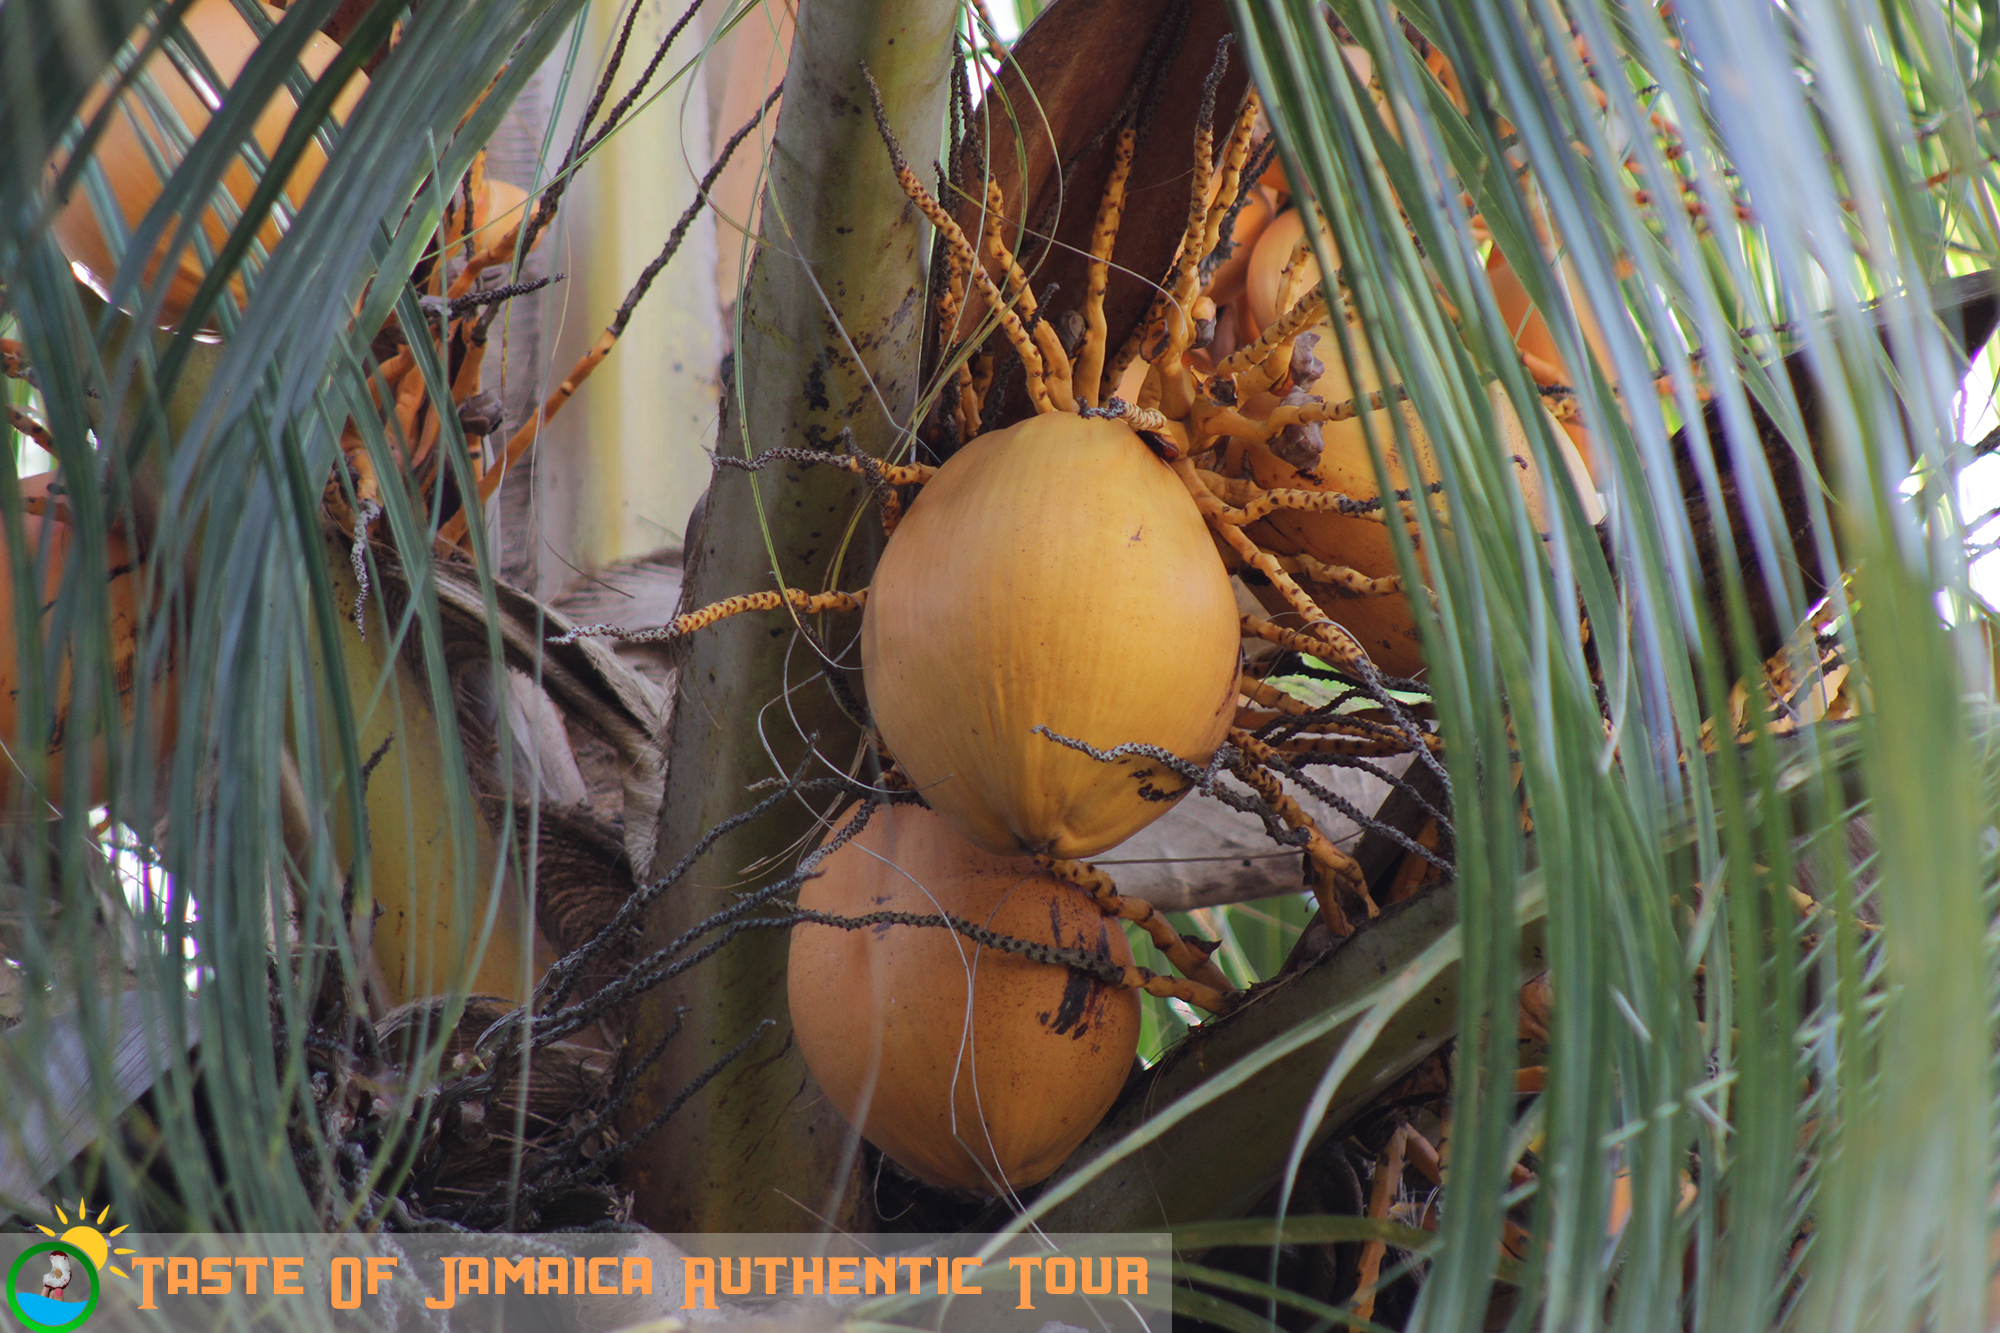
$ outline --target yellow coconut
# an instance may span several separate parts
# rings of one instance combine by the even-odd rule
[[[170,60],[155,55],[145,70],[186,128],[156,121],[149,100],[132,88],[123,94],[94,152],[115,194],[127,233],[136,228],[159,196],[162,184],[154,153],[171,168],[181,159],[181,135],[197,136],[210,120],[211,106]],[[186,29],[226,85],[235,80],[254,52],[259,40],[231,0],[196,0],[183,16]],[[84,269],[99,289],[106,292],[118,266],[85,187],[80,182],[55,221],[55,234],[69,260]],[[178,259],[159,317],[163,324],[178,325],[206,275],[204,263],[191,245]],[[289,126],[297,104],[287,91],[272,97],[257,122],[253,136],[265,155],[274,154]],[[284,208],[296,212],[326,163],[317,143],[308,144],[285,186]],[[239,156],[223,175],[223,184],[239,209],[249,201],[258,181],[249,164]],[[316,35],[301,52],[300,63],[313,76],[321,75],[340,50],[334,42]],[[211,207],[202,215],[202,229],[211,247],[221,249],[236,218]],[[334,104],[334,119],[344,120],[365,88],[366,78],[357,73]],[[97,113],[114,84],[109,76],[85,103],[82,114],[86,122]],[[279,243],[283,227],[274,213],[257,234],[267,251]],[[165,235],[144,274],[148,283],[155,279],[171,238]],[[267,5],[264,13],[275,23],[285,16]],[[240,282],[231,288],[238,301],[244,297]],[[144,40],[144,30],[134,34],[134,42]]]
[[[1338,514],[1279,511],[1254,527],[1253,534],[1272,551],[1304,555],[1375,578],[1397,573],[1391,536],[1385,523],[1378,516],[1351,517]],[[1354,597],[1302,575],[1300,580],[1322,608],[1360,641],[1379,669],[1392,676],[1415,676],[1424,663],[1409,599],[1397,595]],[[1323,452],[1310,475],[1260,445],[1245,452],[1254,480],[1262,487],[1331,491],[1363,500],[1379,493],[1360,418],[1323,426]],[[1488,385],[1489,407],[1502,432],[1495,444],[1521,489],[1530,519],[1542,531],[1548,530],[1546,485],[1536,466],[1526,427],[1498,382]],[[1421,485],[1433,485],[1441,475],[1435,452],[1413,405],[1405,401],[1397,405],[1416,451]],[[1555,439],[1591,523],[1603,516],[1587,471],[1567,436],[1557,429]],[[1370,423],[1386,453],[1394,490],[1413,490],[1393,435],[1394,426],[1386,409],[1369,412]],[[1309,390],[1335,403],[1355,397],[1335,351],[1326,358],[1328,369]],[[1291,610],[1274,587],[1253,589],[1274,614]]]
[[[1041,727],[1105,751],[1130,743],[1153,746],[1196,765],[1207,763],[1233,720],[1240,639],[1235,599],[1200,514],[1178,478],[1131,429],[1115,421],[1050,412],[974,440],[945,463],[919,494],[889,542],[872,581],[863,621],[862,654],[869,707],[882,739],[928,802],[965,838],[993,853],[1084,857],[1117,844],[1164,812],[1189,784],[1156,759],[1134,754],[1104,763],[1037,732]]]
[[[1043,1180],[1060,1165],[1109,1110],[1131,1069],[1140,1024],[1137,992],[1103,984],[1075,971],[981,945],[944,928],[886,925],[853,930],[806,923],[792,932],[789,971],[790,1010],[801,1053],[831,1103],[889,1156],[926,1182],[990,1193]],[[1089,951],[1122,966],[1132,961],[1125,935],[1085,895],[1022,858],[997,857],[964,843],[936,815],[915,806],[878,811],[861,835],[833,855],[800,895],[800,906],[849,918],[875,912],[948,913],[1010,937]]]
[[[15,583],[13,567],[5,547],[0,545],[0,630],[10,645],[0,656],[0,754],[0,805],[34,814],[45,813],[62,794],[64,762],[73,751],[68,734],[75,665],[65,652],[53,681],[53,718],[43,787],[30,789],[25,783],[25,761],[16,749],[20,738],[21,646],[15,642]],[[54,613],[67,576],[72,577],[74,531],[57,496],[48,492],[54,473],[21,479],[22,499],[43,514],[29,513],[23,520],[24,545],[37,570],[44,635],[55,632]],[[123,536],[115,531],[106,539],[105,564],[109,579],[108,645],[122,723],[131,724],[139,662],[138,583],[143,574]],[[101,733],[92,744],[90,802],[94,807],[107,800],[109,767],[105,741]],[[152,691],[151,715],[163,733],[163,743],[171,743],[174,719],[171,683],[162,677]]]

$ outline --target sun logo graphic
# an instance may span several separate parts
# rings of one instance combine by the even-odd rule
[[[7,1275],[4,1292],[7,1309],[30,1333],[67,1333],[82,1326],[96,1310],[100,1293],[99,1274],[107,1271],[124,1279],[130,1276],[112,1262],[113,1257],[132,1254],[136,1251],[112,1247],[110,1241],[126,1229],[123,1225],[106,1232],[98,1229],[110,1213],[107,1205],[92,1223],[85,1202],[80,1200],[74,1226],[59,1203],[55,1208],[56,1218],[67,1228],[62,1233],[38,1223],[37,1229],[53,1239],[28,1248],[14,1261]]]

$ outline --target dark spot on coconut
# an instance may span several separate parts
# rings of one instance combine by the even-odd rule
[[[1092,978],[1080,972],[1066,969],[1067,975],[1063,994],[1053,1017],[1045,1013],[1039,1016],[1043,1024],[1059,1034],[1072,1031],[1073,1038],[1081,1038],[1088,1029],[1087,1020],[1097,986]],[[1064,944],[1063,915],[1060,902],[1052,897],[1048,906],[1053,941],[1060,947]],[[1087,947],[1085,938],[1079,933],[1075,947]]]
[[[1087,1029],[1085,1020],[1096,985],[1090,977],[1073,970],[1067,970],[1067,978],[1062,998],[1053,1019],[1044,1018],[1045,1024],[1058,1034],[1075,1029],[1073,1036],[1080,1038]]]

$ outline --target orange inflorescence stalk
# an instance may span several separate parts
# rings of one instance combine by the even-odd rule
[[[947,246],[945,250],[946,273],[944,286],[938,300],[938,346],[947,350],[954,346],[968,278],[963,255],[957,247]],[[969,440],[976,432],[983,405],[980,392],[976,391],[970,364],[961,364],[954,376],[957,394],[956,413],[961,440]]]
[[[1332,589],[1345,597],[1370,597],[1400,595],[1404,592],[1403,580],[1397,575],[1371,577],[1349,567],[1329,564],[1308,555],[1301,554],[1276,557],[1280,568],[1290,574],[1301,574],[1318,585]]]
[[[1398,1125],[1378,1163],[1374,1176],[1367,1216],[1377,1221],[1386,1221],[1400,1186],[1407,1141],[1417,1135],[1406,1125]],[[1364,1242],[1359,1265],[1359,1282],[1353,1304],[1353,1314],[1360,1320],[1373,1319],[1381,1265],[1386,1255],[1386,1244],[1377,1238]]]
[[[1136,149],[1136,130],[1128,126],[1119,133],[1112,169],[1103,194],[1093,232],[1084,311],[1086,331],[1079,359],[1076,378],[1080,399],[1090,408],[1100,407],[1105,393],[1104,370],[1109,336],[1104,308],[1110,261],[1125,206],[1126,189]]]
[[[1006,221],[1004,193],[997,181],[989,180],[986,192],[986,215],[982,240],[988,271],[1002,286],[1007,300],[1025,321],[1033,321],[1038,315],[1038,306],[1027,277],[1002,235],[1002,227]]]
[[[1244,635],[1260,638],[1291,650],[1337,665],[1343,655],[1351,657],[1360,649],[1346,646],[1351,640],[1344,629],[1338,631],[1341,637],[1337,639],[1316,632],[1323,627],[1332,627],[1334,623],[1322,617],[1304,621],[1311,629],[1291,629],[1259,617],[1245,616],[1242,623]]]
[[[1326,318],[1327,308],[1323,291],[1317,287],[1304,296],[1266,329],[1255,342],[1237,350],[1216,366],[1216,375],[1223,377],[1239,376],[1282,355],[1282,364],[1288,368],[1291,344],[1299,334]],[[1247,394],[1244,386],[1239,384],[1239,393]],[[1256,386],[1259,390],[1269,386],[1265,384]]]
[[[1038,413],[1055,410],[1045,382],[1042,357],[1014,310],[981,264],[968,239],[951,215],[934,199],[910,169],[886,117],[877,86],[864,69],[871,95],[878,129],[890,157],[896,179],[906,195],[942,235],[949,247],[958,252],[984,302],[1000,323],[1003,332],[1020,357],[1029,395]]]
[[[1135,965],[1126,965],[1122,984],[1129,989],[1140,990],[1160,998],[1178,1000],[1211,1013],[1224,1013],[1234,1007],[1239,993],[1219,989],[1188,979],[1162,975]]]
[[[475,155],[462,192],[460,211],[461,235],[457,238],[464,246],[468,262],[474,255],[474,238],[483,230],[489,219],[488,199],[487,154],[482,150]],[[444,268],[440,262],[439,272]]]
[[[1276,812],[1289,827],[1306,832],[1309,839],[1304,849],[1315,869],[1315,893],[1330,927],[1339,930],[1347,923],[1334,895],[1342,887],[1360,899],[1370,917],[1378,914],[1359,864],[1351,857],[1335,848],[1274,775],[1260,766],[1263,762],[1279,758],[1268,745],[1243,731],[1231,731],[1230,742],[1241,750],[1245,757],[1232,771]]]
[[[483,505],[498,488],[506,473],[522,459],[538,437],[542,428],[569,400],[580,386],[609,354],[618,340],[619,332],[607,328],[535,413],[511,435],[506,445],[481,479],[479,503]],[[439,537],[442,542],[456,543],[465,535],[469,509],[462,509],[441,527]]]
[[[354,490],[357,501],[363,504],[380,503],[380,488],[374,463],[358,433],[351,431],[343,435],[342,446],[347,465],[352,469]]]
[[[1190,979],[1224,992],[1235,989],[1211,959],[1210,952],[1179,934],[1148,902],[1121,896],[1110,876],[1085,862],[1037,856],[1036,862],[1058,877],[1089,894],[1105,915],[1133,922],[1143,929],[1174,966]]]
[[[1159,367],[1177,366],[1192,340],[1192,321],[1189,308],[1196,294],[1209,209],[1208,190],[1213,168],[1213,132],[1205,118],[1198,127],[1194,155],[1194,180],[1185,232],[1180,248],[1177,268],[1170,289],[1155,299],[1167,341],[1150,359]]]
[[[1380,411],[1386,406],[1389,396],[1384,390],[1374,390],[1363,399],[1345,400],[1329,403],[1317,400],[1274,406],[1263,418],[1254,420],[1230,409],[1206,407],[1201,416],[1201,426],[1206,433],[1263,443],[1273,439],[1290,426],[1335,423],[1352,420],[1360,415],[1365,400],[1370,410]]]
[[[9,404],[6,409],[6,418],[9,425],[16,431],[34,440],[43,449],[53,452],[54,444],[51,434],[43,424],[14,405]]]
[[[1374,501],[1358,501],[1340,492],[1285,489],[1258,492],[1239,508],[1229,506],[1204,485],[1203,490],[1211,497],[1208,504],[1196,499],[1213,523],[1233,527],[1244,527],[1279,511],[1299,512],[1339,513],[1352,518],[1380,521],[1380,504]]]
[[[1236,198],[1242,187],[1241,173],[1248,159],[1257,119],[1261,113],[1261,101],[1253,89],[1247,95],[1224,153],[1223,170],[1214,199],[1210,205],[1197,259],[1197,265],[1211,254],[1219,244],[1222,221],[1235,205]]]
[[[1280,755],[1315,756],[1390,757],[1410,752],[1410,745],[1385,737],[1367,737],[1345,734],[1308,733],[1291,737],[1271,747]]]
[[[1025,325],[1040,357],[1049,399],[1056,411],[1076,412],[1071,363],[1053,327],[1042,318],[1028,278],[1001,234],[1006,220],[1004,193],[996,180],[987,182],[987,210],[983,238],[988,275],[998,274],[996,281],[1004,283],[1003,294]]]
[[[1238,692],[1254,702],[1282,716],[1307,717],[1317,711],[1310,705],[1247,673],[1239,675]]]
[[[396,429],[391,435],[391,446],[406,449],[405,460],[412,465],[417,461],[418,419],[425,400],[426,385],[423,374],[416,370],[413,366],[398,383],[393,415]]]
[[[1262,742],[1278,753],[1356,753],[1403,754],[1418,747],[1405,733],[1387,734],[1380,727],[1373,729],[1312,717],[1320,710],[1246,673],[1239,679],[1238,692],[1269,710],[1238,708],[1235,728],[1246,733],[1288,718],[1301,720],[1298,724],[1307,729],[1278,742]],[[1422,739],[1423,746],[1434,751],[1442,746],[1437,736],[1425,735]],[[1350,751],[1344,747],[1350,743],[1361,748]],[[1313,645],[1301,645],[1299,651],[1309,651]]]
[[[832,611],[856,611],[863,608],[867,594],[865,589],[855,592],[808,593],[798,589],[787,588],[782,590],[742,594],[710,604],[679,616],[661,626],[635,631],[611,625],[578,626],[553,641],[564,644],[585,637],[610,636],[628,643],[660,642],[681,638],[728,618],[748,612],[774,610],[787,606],[800,615]]]
[[[1222,220],[1235,203],[1261,104],[1254,93],[1247,95],[1225,148],[1221,173],[1213,199],[1208,198],[1207,183],[1211,173],[1210,158],[1211,133],[1205,120],[1197,137],[1195,155],[1198,180],[1194,205],[1190,210],[1188,230],[1165,315],[1167,343],[1153,359],[1164,373],[1182,373],[1182,356],[1193,345],[1201,264],[1219,242]]]

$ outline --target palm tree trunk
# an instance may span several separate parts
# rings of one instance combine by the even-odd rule
[[[869,453],[883,455],[913,423],[924,299],[923,221],[898,192],[872,118],[862,65],[878,80],[891,119],[916,163],[935,160],[946,109],[948,45],[956,8],[939,0],[818,0],[800,12],[762,210],[762,244],[739,310],[735,382],[725,379],[719,453],[740,457],[776,447],[832,447],[844,429]],[[788,941],[781,931],[739,935],[717,956],[645,997],[628,1048],[642,1053],[678,1021],[684,1026],[643,1081],[625,1127],[629,1133],[768,1020],[774,1023],[627,1160],[625,1183],[636,1190],[639,1220],[662,1231],[787,1231],[850,1223],[863,1200],[846,1186],[858,1154],[845,1124],[823,1103],[791,1041],[784,982]],[[751,804],[750,784],[794,772],[811,747],[823,762],[846,772],[865,756],[863,737],[820,679],[821,659],[786,619],[752,614],[697,635],[680,670],[654,876],[678,863],[705,831]],[[778,469],[755,475],[717,471],[699,528],[689,531],[686,605],[773,587],[860,588],[870,577],[881,531],[852,478],[830,469]],[[656,948],[789,869],[813,836],[816,814],[801,801],[718,842],[655,907],[646,926],[645,949]],[[853,616],[827,621],[825,643],[849,667],[858,666]]]

